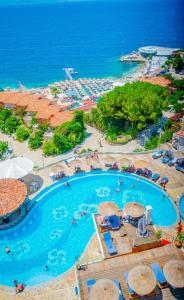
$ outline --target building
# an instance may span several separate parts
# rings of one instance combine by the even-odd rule
[[[64,102],[62,107],[62,104],[58,105],[42,97],[35,94],[28,93],[12,92],[1,92],[0,95],[0,104],[9,109],[20,107],[24,108],[26,113],[25,119],[34,116],[39,123],[46,121],[50,124],[51,127],[56,127],[67,121],[71,121],[73,117],[73,115],[72,111],[66,111],[66,106]],[[28,122],[30,121],[29,119]]]
[[[26,204],[28,199],[27,196],[27,187],[24,183],[19,180],[15,179],[0,179],[0,230],[8,228],[9,224],[15,224],[19,221],[25,216],[26,212]]]
[[[181,126],[180,131],[176,132],[173,136],[173,140],[172,141],[173,147],[179,151],[180,152],[184,153],[184,120],[181,124]]]
[[[178,48],[168,48],[164,47],[150,46],[146,46],[144,47],[140,47],[138,50],[138,51],[143,57],[147,58],[151,56],[151,57],[154,56],[158,56],[163,57],[163,56],[168,58],[172,56],[174,52],[178,51],[180,49]]]

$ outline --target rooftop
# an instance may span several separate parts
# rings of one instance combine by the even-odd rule
[[[151,46],[144,46],[146,47],[141,47],[139,48],[139,52],[143,52],[149,54],[147,53],[153,54],[151,53],[156,53],[156,55],[161,56],[168,56],[172,55],[173,52],[179,50],[179,48],[169,48],[165,47]]]
[[[184,137],[184,130],[179,130],[181,131],[176,132],[176,135],[182,137]]]
[[[25,107],[27,112],[34,112],[36,113],[36,117],[37,119],[41,119],[48,120],[51,126],[55,127],[58,126],[67,121],[71,121],[73,114],[71,111],[63,112],[62,109],[63,109],[65,105],[64,106],[55,104],[48,100],[42,97],[35,94],[27,93],[21,94],[23,93],[17,92],[4,92],[0,93],[0,102],[6,104],[13,104],[13,105]]]
[[[27,193],[27,189],[26,185],[22,182],[18,180],[14,179],[0,179],[0,216],[6,215],[6,214],[10,213],[18,208],[24,201],[26,197]]]
[[[164,87],[168,86],[171,82],[170,80],[164,77],[160,76],[155,76],[157,77],[151,77],[149,78],[143,77],[138,80],[145,82],[148,82],[152,84],[160,85]]]

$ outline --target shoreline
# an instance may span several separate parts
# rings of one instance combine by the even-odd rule
[[[141,76],[142,72],[143,71],[146,64],[146,62],[131,62],[129,63],[133,63],[137,66],[132,66],[130,70],[128,71],[126,71],[119,76],[113,76],[95,77],[85,77],[74,78],[73,81],[77,81],[81,79],[83,80],[85,78],[92,80],[98,79],[99,80],[110,80],[114,81],[114,82],[123,80],[131,77],[136,79],[137,77]],[[28,86],[29,87],[23,85],[28,92],[35,89],[39,89],[46,88],[50,85],[54,85],[60,82],[68,81],[68,79],[60,79],[62,80],[53,81],[48,83],[44,85],[41,84]],[[8,89],[11,91],[15,91],[15,92],[20,90],[20,87],[16,87],[9,85],[5,87],[1,86],[3,87],[1,88],[5,90]],[[123,62],[119,61],[121,62],[119,63],[125,63]]]

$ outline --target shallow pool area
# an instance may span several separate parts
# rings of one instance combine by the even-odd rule
[[[23,221],[18,225],[11,229],[0,232],[1,247],[0,248],[0,284],[13,286],[13,280],[16,279],[23,282],[27,285],[34,285],[42,283],[54,278],[67,271],[76,262],[83,252],[87,244],[95,231],[91,213],[97,212],[98,204],[104,201],[115,201],[121,209],[128,201],[135,201],[145,205],[151,205],[153,209],[153,223],[162,226],[168,226],[174,224],[177,219],[177,215],[173,203],[165,193],[158,186],[147,180],[131,174],[115,172],[108,172],[102,171],[76,175],[66,179],[70,183],[69,187],[64,185],[65,179],[57,182],[40,192],[34,199],[38,201]],[[117,192],[118,180],[120,177],[124,179],[119,192]],[[6,245],[10,248],[11,254],[7,255],[4,249]],[[73,224],[73,217],[77,221]],[[43,267],[48,266],[48,271]]]

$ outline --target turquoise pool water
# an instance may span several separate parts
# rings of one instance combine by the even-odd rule
[[[179,202],[179,206],[181,218],[184,220],[184,194],[183,194],[180,199]]]
[[[58,276],[69,269],[81,255],[94,232],[94,228],[91,213],[96,212],[99,203],[104,201],[111,200],[115,201],[121,209],[127,201],[136,201],[144,205],[151,205],[153,208],[153,221],[155,224],[168,226],[176,222],[177,215],[173,204],[160,188],[144,179],[136,177],[135,175],[115,172],[94,172],[71,177],[69,187],[64,186],[64,181],[60,181],[47,188],[35,197],[38,202],[23,221],[14,228],[0,232],[1,247],[0,248],[0,284],[13,285],[12,281],[15,279],[22,281],[28,285],[36,285]],[[120,192],[116,192],[119,177],[123,177],[123,181]],[[11,255],[7,255],[4,250],[5,245],[11,249]],[[87,215],[81,217],[82,211],[88,211]],[[76,224],[72,224],[73,217],[77,219]],[[43,270],[45,265],[49,266],[48,271]],[[132,187],[132,183],[136,183],[136,187]]]

